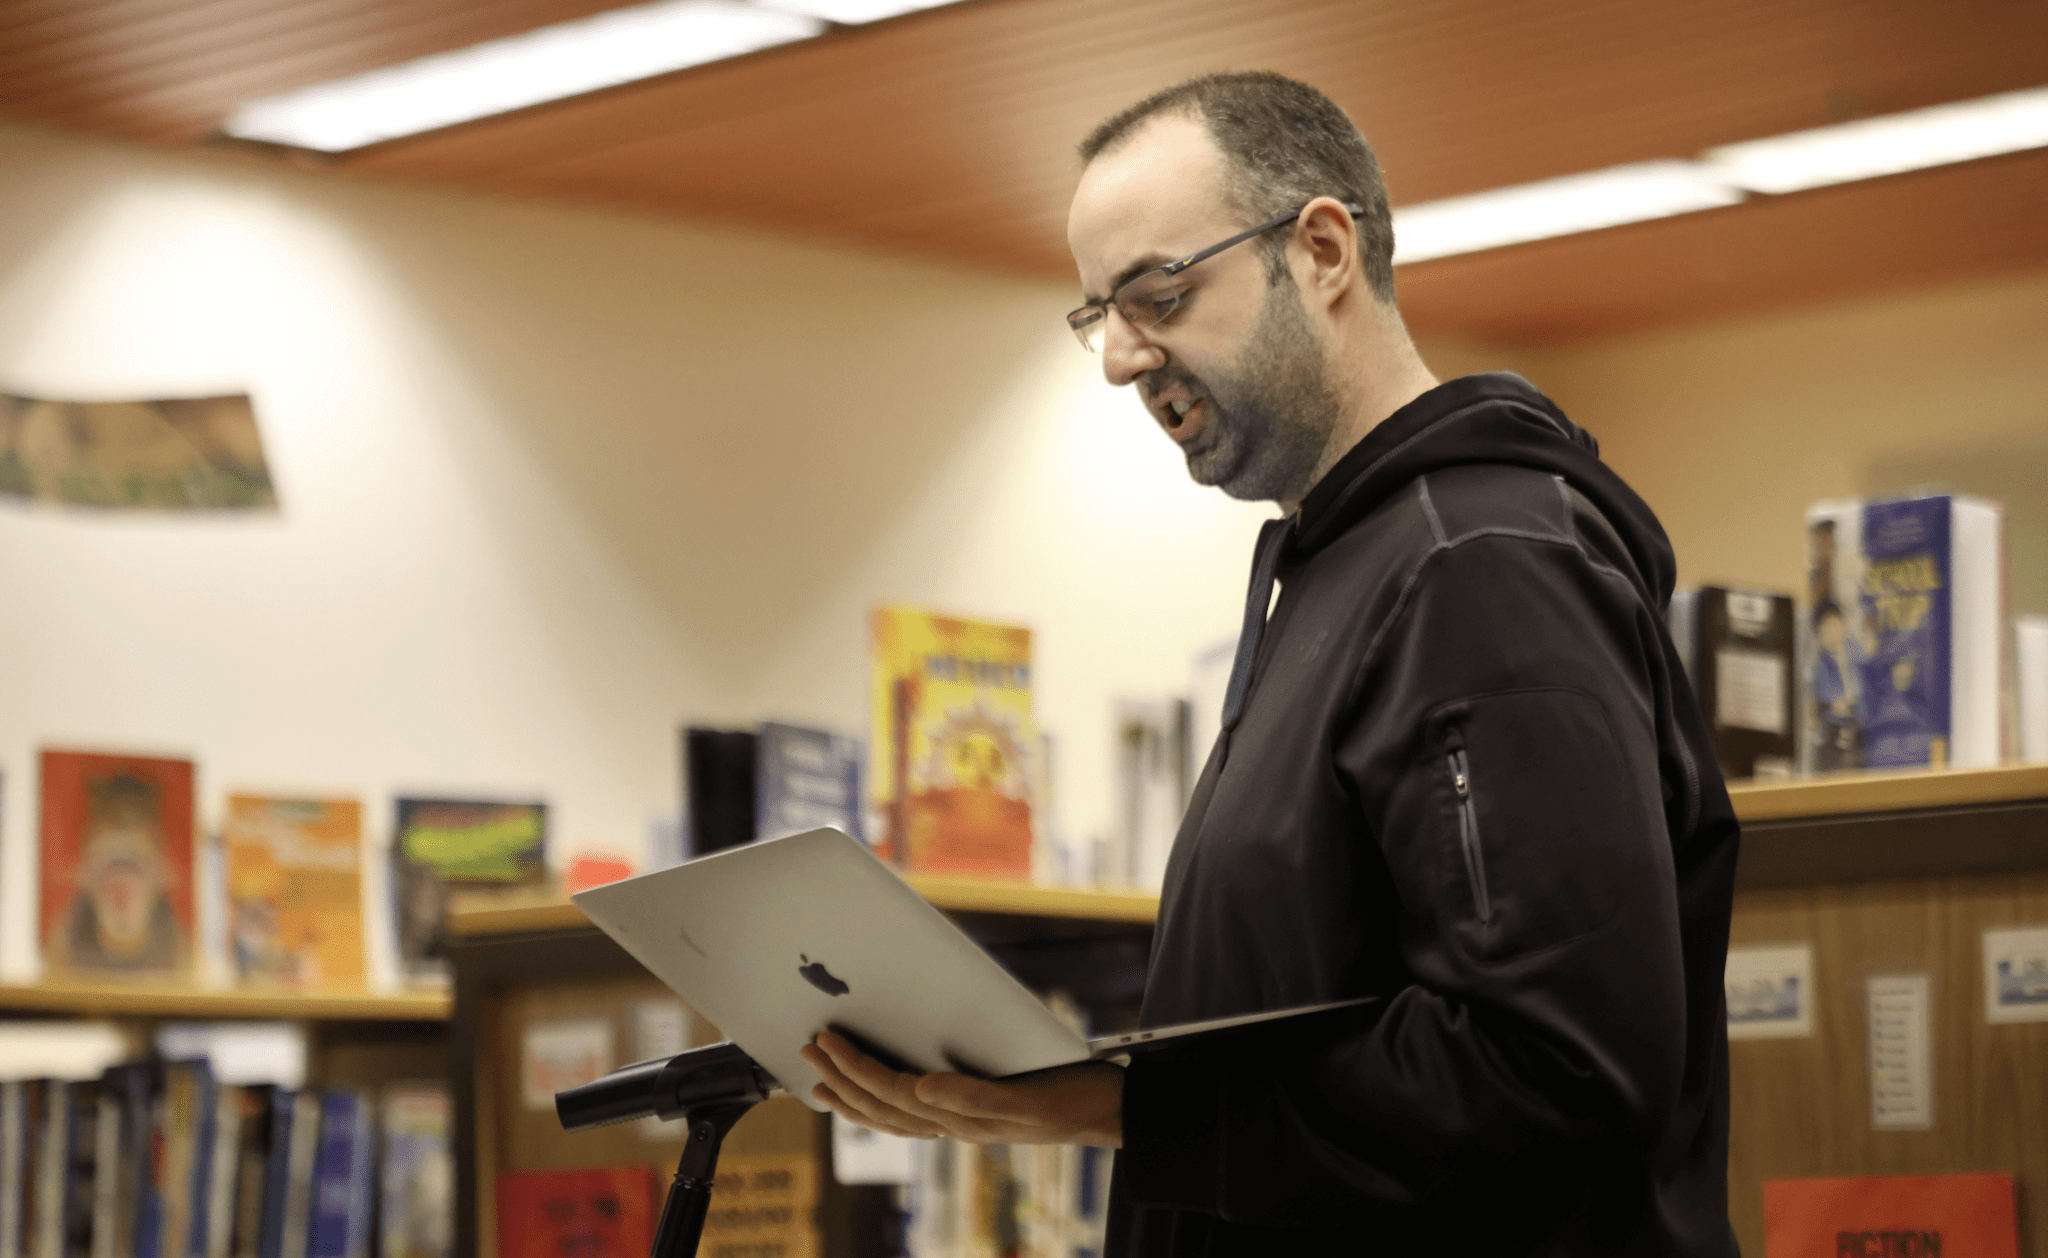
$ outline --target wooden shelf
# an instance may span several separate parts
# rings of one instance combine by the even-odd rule
[[[1745,822],[2004,805],[2048,799],[2048,764],[1987,769],[1839,774],[1784,782],[1744,783],[1729,789],[1738,816]]]
[[[904,880],[935,906],[947,911],[1146,923],[1156,918],[1158,896],[1137,892],[1040,886],[1019,882],[912,874]],[[466,938],[588,928],[591,923],[571,902],[557,896],[525,895],[509,900],[459,899],[452,905],[447,927],[451,935]]]
[[[451,995],[440,991],[388,993],[317,993],[274,990],[206,989],[169,983],[147,985],[55,980],[38,983],[0,985],[0,1010],[112,1015],[282,1020],[446,1021],[450,1015]]]
[[[1744,783],[1729,788],[1736,812],[1746,825],[1773,827],[1832,818],[2006,807],[2048,800],[2048,766],[2009,766],[1994,769],[1834,775],[1786,782]],[[911,874],[904,879],[933,905],[948,911],[1124,922],[1148,922],[1157,918],[1157,896],[1133,891],[1052,887],[996,880]],[[509,899],[457,898],[449,918],[449,933],[465,938],[591,928],[587,918],[559,893],[534,891]],[[1825,870],[1804,870],[1802,877],[1824,876]]]

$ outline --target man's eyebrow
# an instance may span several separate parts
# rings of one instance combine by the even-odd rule
[[[1159,254],[1149,254],[1143,256],[1112,278],[1109,291],[1111,295],[1124,284],[1139,275],[1166,265],[1175,259],[1167,255]],[[1084,305],[1107,305],[1108,296],[1099,297],[1084,291]]]

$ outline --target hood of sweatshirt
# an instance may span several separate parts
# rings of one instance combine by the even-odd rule
[[[1283,553],[1283,562],[1302,559],[1322,549],[1419,476],[1450,467],[1469,464],[1500,464],[1526,467],[1559,475],[1598,509],[1624,541],[1652,606],[1666,606],[1675,581],[1675,562],[1669,540],[1648,505],[1599,459],[1596,439],[1570,421],[1556,405],[1522,377],[1504,371],[1456,378],[1424,393],[1381,422],[1331,469],[1305,498]]]

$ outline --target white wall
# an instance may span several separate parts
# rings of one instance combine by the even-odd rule
[[[272,517],[125,515],[0,503],[0,768],[7,775],[0,882],[0,972],[33,969],[37,747],[150,748],[195,756],[209,825],[229,789],[342,791],[364,798],[381,849],[393,793],[434,791],[546,797],[561,839],[639,850],[649,816],[674,806],[678,724],[775,716],[863,729],[866,607],[890,599],[1031,624],[1037,631],[1040,722],[1060,740],[1062,817],[1070,832],[1100,830],[1109,814],[1109,723],[1114,695],[1180,689],[1194,652],[1235,629],[1251,538],[1267,511],[1194,487],[1132,399],[1108,389],[1060,323],[1071,288],[684,225],[318,177],[227,157],[159,153],[0,126],[0,389],[74,400],[251,391],[284,508]]]

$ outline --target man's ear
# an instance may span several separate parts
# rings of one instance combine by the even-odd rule
[[[1309,202],[1295,225],[1293,245],[1295,278],[1306,299],[1326,305],[1333,304],[1359,280],[1362,265],[1355,221],[1340,201],[1324,195]]]

